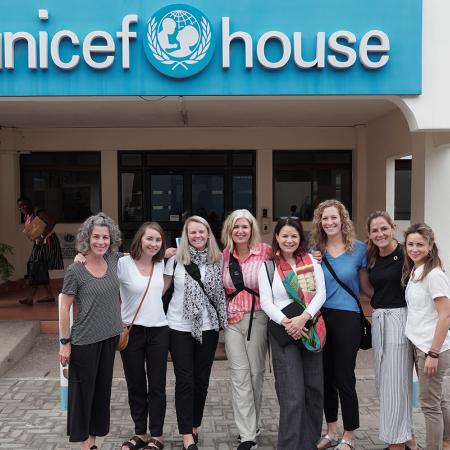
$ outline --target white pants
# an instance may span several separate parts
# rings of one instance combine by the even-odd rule
[[[256,311],[254,315],[250,341],[246,341],[250,317],[250,313],[246,313],[240,322],[229,325],[225,330],[225,347],[231,370],[232,402],[234,413],[235,421],[241,437],[241,441],[256,441],[256,431],[259,427],[259,421],[261,405],[267,347],[267,315],[262,311]]]

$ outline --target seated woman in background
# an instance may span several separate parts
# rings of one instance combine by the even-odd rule
[[[30,200],[24,196],[17,199],[18,207],[24,218],[24,234],[34,242],[29,260],[36,260],[41,259],[46,262],[48,270],[60,270],[64,269],[63,259],[59,240],[54,231],[56,221],[43,209],[34,209]],[[26,298],[19,300],[20,304],[32,306],[38,289],[38,285],[34,285],[35,281],[29,278],[31,286],[30,293]],[[50,280],[47,274],[47,280],[38,282],[46,289],[46,297],[36,301],[56,301],[50,284]],[[27,273],[28,277],[32,274]]]

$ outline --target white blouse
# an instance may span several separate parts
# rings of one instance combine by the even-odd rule
[[[407,320],[405,330],[405,334],[412,343],[422,351],[426,353],[430,350],[436,329],[438,318],[438,314],[435,306],[434,299],[441,297],[445,297],[450,298],[450,289],[449,280],[446,274],[439,268],[434,268],[422,281],[416,281],[423,272],[424,267],[423,265],[415,269],[408,283],[405,294],[407,305]],[[450,349],[450,333],[448,333],[441,348],[441,352]]]
[[[274,277],[272,287],[268,278],[265,264],[263,264],[260,269],[258,278],[259,282],[259,287],[261,306],[270,319],[279,324],[286,317],[281,310],[293,301],[288,295],[276,268],[275,269]],[[306,310],[313,318],[320,309],[326,299],[326,291],[323,271],[320,264],[310,255],[313,262],[316,288],[316,293],[310,304],[307,306]],[[293,270],[295,270],[295,265],[292,265]]]
[[[135,314],[147,286],[149,278],[141,274],[137,267],[135,262],[129,254],[119,259],[117,268],[117,272],[120,284],[121,307],[122,321],[126,324],[130,324]],[[159,327],[168,325],[167,319],[164,313],[162,299],[162,295],[164,284],[164,261],[154,263],[153,272],[148,291],[134,323],[146,327]]]

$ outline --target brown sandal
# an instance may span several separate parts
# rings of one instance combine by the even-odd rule
[[[144,450],[161,450],[164,448],[164,444],[160,441],[154,438],[150,438],[149,442],[147,444],[143,449]]]
[[[140,436],[135,435],[127,441],[122,443],[122,447],[128,447],[129,450],[138,450],[144,448],[147,444],[148,443],[143,440],[139,437]]]

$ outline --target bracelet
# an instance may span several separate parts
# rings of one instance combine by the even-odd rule
[[[433,351],[430,351],[425,355],[430,357],[432,358],[437,359],[439,358],[439,353]]]

